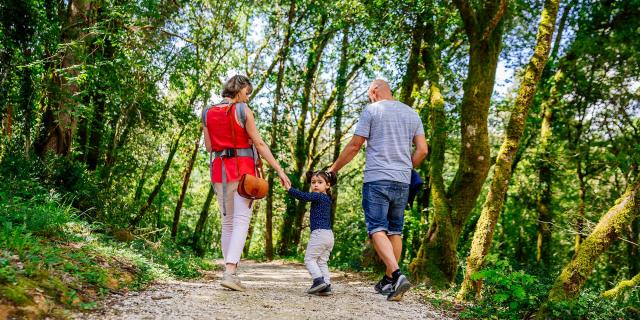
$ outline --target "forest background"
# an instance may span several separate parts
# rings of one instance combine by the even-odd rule
[[[498,0],[318,1],[99,0],[1,0],[0,9],[0,304],[17,312],[64,316],[64,308],[92,309],[107,292],[141,287],[160,277],[199,277],[200,271],[215,268],[211,259],[220,257],[220,216],[211,186],[199,115],[203,107],[220,101],[221,84],[235,73],[250,76],[254,86],[249,105],[256,115],[259,130],[297,188],[309,189],[302,178],[306,170],[328,168],[351,135],[359,115],[368,102],[365,90],[375,77],[389,80],[397,99],[413,107],[423,120],[431,153],[418,170],[427,183],[410,210],[406,210],[402,264],[430,303],[444,309],[462,307],[461,318],[506,318],[551,317],[601,319],[640,317],[639,177],[640,147],[640,3],[636,0]],[[270,193],[256,204],[244,256],[256,260],[301,259],[309,235],[307,206],[288,197],[269,169]],[[333,213],[336,244],[330,263],[331,267],[375,274],[377,263],[367,240],[361,203],[363,152],[340,173]],[[39,308],[44,300],[54,302],[59,308]]]

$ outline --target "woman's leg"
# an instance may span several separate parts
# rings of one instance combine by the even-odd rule
[[[223,257],[225,262],[229,252],[229,245],[230,245],[233,228],[234,210],[234,200],[233,198],[234,192],[237,188],[237,182],[231,182],[227,184],[226,194],[223,194],[223,190],[222,183],[215,183],[214,188],[217,197],[221,219],[221,242]],[[227,201],[224,204],[226,207],[226,216],[223,213],[223,201]]]
[[[234,210],[233,215],[232,230],[227,251],[227,255],[224,257],[228,272],[234,273],[241,256],[245,243],[247,235],[252,212],[252,208],[249,207],[250,200],[242,197],[237,193],[237,183],[236,183],[233,194],[233,208]]]

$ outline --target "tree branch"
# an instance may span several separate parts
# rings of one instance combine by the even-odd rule
[[[485,28],[483,32],[482,41],[487,40],[491,34],[503,17],[506,12],[507,6],[507,0],[500,0],[499,6],[497,11],[494,16]]]
[[[476,15],[468,0],[453,0],[454,3],[460,13],[461,17],[463,21],[465,30],[467,34],[470,39],[475,35],[477,28],[478,23]]]

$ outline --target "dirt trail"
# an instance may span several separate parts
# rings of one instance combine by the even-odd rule
[[[384,296],[375,293],[371,282],[357,275],[340,272],[333,273],[333,295],[326,297],[308,295],[304,292],[310,284],[309,276],[305,268],[301,265],[280,262],[262,263],[247,262],[240,266],[239,275],[244,284],[250,289],[246,292],[235,292],[224,289],[219,284],[220,272],[215,273],[212,278],[196,282],[174,281],[164,281],[153,285],[146,291],[111,296],[106,301],[102,309],[96,312],[76,315],[75,319],[282,319],[448,319],[435,311],[430,305],[420,302],[421,298],[414,292],[407,293],[401,302],[387,302]]]

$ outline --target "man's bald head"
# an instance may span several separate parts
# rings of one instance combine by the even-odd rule
[[[368,92],[369,98],[372,103],[377,102],[383,100],[393,100],[393,96],[389,84],[385,80],[379,79],[375,79],[372,83],[369,88]]]

